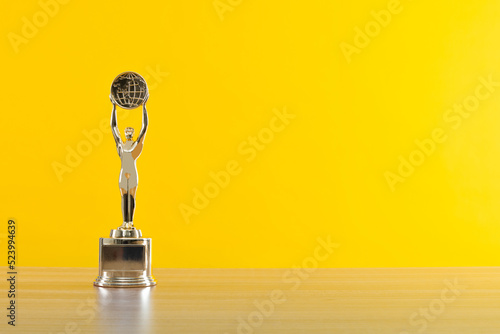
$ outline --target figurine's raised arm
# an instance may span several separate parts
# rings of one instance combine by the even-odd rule
[[[117,104],[113,103],[113,108],[111,118],[111,123],[110,123],[114,139],[117,146],[117,149],[119,144],[122,144],[122,140],[118,129],[117,122],[116,109],[116,105]]]
[[[142,127],[137,139],[136,142],[137,143],[143,144],[148,125],[148,116],[146,107],[146,103],[148,99],[149,95],[148,97],[147,95],[143,103],[143,112]]]

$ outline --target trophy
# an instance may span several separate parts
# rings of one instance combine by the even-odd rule
[[[113,105],[111,120],[111,127],[118,154],[121,160],[121,169],[119,179],[119,187],[121,195],[121,203],[123,218],[123,224],[110,232],[110,238],[100,238],[99,247],[99,275],[93,285],[100,287],[140,287],[155,286],[156,282],[152,275],[151,262],[151,238],[142,238],[141,231],[134,227],[133,218],[135,207],[138,178],[136,166],[136,160],[141,153],[148,125],[148,116],[146,108],[146,103],[149,96],[146,82],[140,75],[134,72],[124,72],[116,77],[111,86],[110,99]],[[142,127],[137,139],[134,141],[134,129],[130,127],[125,128],[124,133],[126,138],[123,142],[117,125],[116,106],[126,109],[134,109],[142,105],[143,112]]]

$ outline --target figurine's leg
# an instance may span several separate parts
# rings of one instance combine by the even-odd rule
[[[132,188],[129,190],[129,191],[131,195],[134,199],[135,200],[137,188],[137,186]]]
[[[135,205],[135,200],[133,196],[124,189],[120,189],[122,196],[122,208],[123,222],[122,227],[127,228],[129,228],[133,226],[132,219],[133,221],[133,216]]]
[[[122,227],[129,228],[133,227],[133,218],[135,207],[135,202],[136,186],[128,191],[127,193],[126,189],[120,188],[121,195],[122,199],[122,208],[123,222]]]

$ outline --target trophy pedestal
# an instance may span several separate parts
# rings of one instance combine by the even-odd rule
[[[99,275],[93,285],[100,287],[146,287],[156,285],[156,280],[153,278],[151,270],[151,238],[141,238],[141,234],[139,230],[119,230],[111,230],[111,237],[107,238],[100,238],[99,249]]]

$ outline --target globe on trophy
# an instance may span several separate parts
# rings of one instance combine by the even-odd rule
[[[152,275],[151,258],[151,238],[142,238],[142,233],[134,225],[133,219],[136,201],[136,193],[138,185],[138,175],[136,167],[136,160],[141,154],[148,125],[148,116],[146,105],[149,96],[147,84],[143,77],[134,72],[123,72],[116,77],[111,86],[110,99],[113,105],[111,117],[111,127],[118,154],[121,160],[121,168],[119,176],[119,188],[121,196],[121,205],[123,221],[119,227],[111,230],[110,238],[100,238],[99,249],[99,274],[93,285],[100,287],[144,287],[157,285]],[[137,137],[134,139],[134,129],[130,127],[124,128],[125,141],[123,141],[118,128],[116,105],[124,109],[135,109],[142,105],[142,127]]]
[[[112,83],[110,96],[112,103],[116,104],[122,108],[127,109],[134,109],[138,107],[146,101],[148,93],[147,85],[144,79],[138,74],[134,72],[124,72],[117,76]]]

